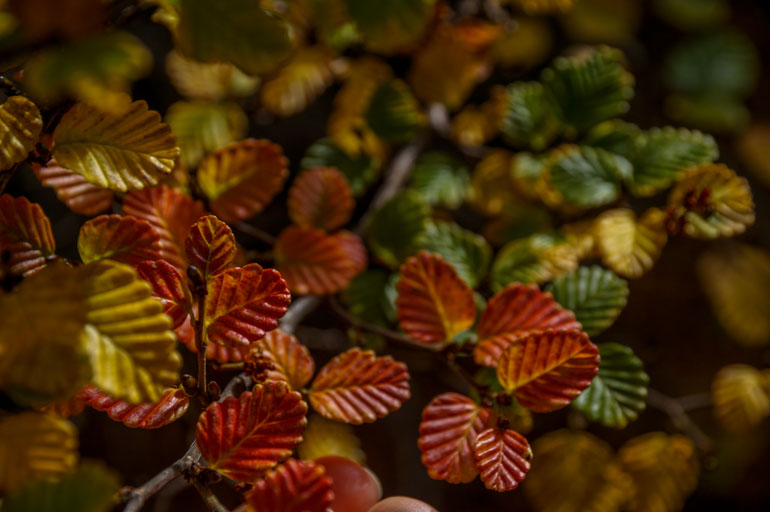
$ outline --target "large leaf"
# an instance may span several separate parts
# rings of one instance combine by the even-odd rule
[[[299,512],[327,512],[334,497],[332,486],[332,479],[327,475],[323,466],[311,461],[304,462],[293,459],[288,460],[256,482],[246,498],[248,512],[272,511]]]
[[[78,251],[84,264],[103,259],[109,259],[135,265],[145,260],[156,260],[162,258],[160,235],[149,222],[129,216],[109,215],[103,215],[86,222],[81,227],[78,238]]]
[[[597,266],[590,266],[577,269],[554,280],[548,288],[557,302],[574,313],[583,330],[590,336],[594,336],[602,332],[612,324],[626,305],[629,293],[627,282],[609,271]]]
[[[472,481],[478,474],[473,454],[473,448],[478,434],[488,427],[490,411],[481,407],[468,397],[455,393],[444,393],[437,396],[423,409],[419,432],[418,446],[422,454],[422,462],[431,478],[447,481],[451,483],[466,483]]]
[[[411,48],[418,41],[425,31],[433,13],[435,0],[384,0],[376,2],[362,2],[355,0],[345,0],[348,13],[364,37],[367,48],[375,52],[391,54]]]
[[[551,153],[548,171],[548,182],[561,199],[569,205],[586,208],[590,208],[608,204],[616,200],[621,192],[621,182],[632,174],[632,167],[628,160],[623,157],[598,148],[571,146],[563,146]]]
[[[266,471],[291,455],[292,450],[303,440],[301,434],[306,424],[307,406],[298,392],[291,391],[286,383],[269,381],[255,386],[252,391],[209,405],[199,419],[196,430],[196,440],[203,458],[207,461],[208,467],[234,480],[253,482]]]
[[[428,224],[427,228],[421,235],[416,244],[419,249],[438,254],[454,267],[459,276],[472,287],[476,286],[486,274],[491,260],[492,250],[484,237],[451,222],[437,222]]]
[[[188,99],[221,100],[230,97],[239,97],[250,96],[258,90],[260,79],[245,74],[232,64],[227,62],[221,62],[205,63],[185,58],[176,50],[171,50],[165,60],[165,69],[170,81],[179,92]]]
[[[4,170],[25,159],[36,144],[42,128],[42,119],[36,105],[26,98],[21,96],[10,96],[0,107],[0,169]]]
[[[513,84],[507,88],[507,98],[500,128],[501,132],[508,143],[516,147],[530,148],[535,151],[543,150],[558,134],[561,128],[559,124],[557,108],[543,85],[537,82],[524,82]]]
[[[440,205],[452,209],[460,207],[470,192],[470,179],[467,167],[461,161],[446,153],[438,152],[432,152],[421,155],[417,160],[411,172],[411,188],[419,193],[425,201],[432,205]]]
[[[535,412],[548,412],[562,408],[580,395],[589,385],[597,373],[600,359],[598,349],[585,334],[579,331],[559,331],[547,330],[527,335],[504,351],[497,365],[498,380],[507,392],[513,393],[520,404]]]
[[[714,378],[712,385],[712,393],[715,417],[726,430],[739,433],[746,432],[756,427],[770,415],[770,376],[767,371],[760,371],[751,366],[739,364],[732,364],[721,368]]]
[[[363,465],[366,460],[366,454],[362,449],[360,439],[356,436],[354,426],[327,419],[317,414],[312,414],[308,419],[308,426],[303,433],[303,441],[297,450],[300,458],[307,461],[330,455],[344,457]]]
[[[491,427],[479,433],[473,447],[474,458],[482,480],[487,488],[500,492],[514,490],[525,477],[530,468],[532,457],[532,451],[526,439],[515,431],[509,429],[502,431],[496,427]]]
[[[513,282],[534,283],[544,283],[578,267],[578,254],[575,247],[571,246],[566,239],[560,236],[549,234],[536,234],[526,238],[514,240],[505,245],[497,254],[492,266],[490,277],[490,285],[493,290],[498,291]]]
[[[629,278],[638,278],[651,269],[659,257],[667,240],[667,236],[664,225],[665,219],[665,214],[656,208],[649,209],[637,220],[633,210],[621,208],[606,211],[596,218],[594,229],[597,244],[603,263],[619,275]]]
[[[38,204],[32,203],[24,197],[15,198],[7,194],[2,194],[0,198],[0,252],[8,254],[9,259],[4,263],[11,274],[22,274],[29,275],[39,270],[46,265],[47,261],[55,257],[55,242],[49,219]]]
[[[416,251],[416,245],[418,238],[427,226],[430,214],[430,209],[419,194],[412,191],[406,191],[395,196],[376,210],[367,227],[367,241],[374,255],[390,267],[395,267]]]
[[[89,386],[79,392],[77,396],[85,403],[96,410],[106,412],[112,420],[120,422],[130,428],[153,429],[159,428],[175,421],[184,415],[188,408],[190,401],[184,390],[177,388],[166,388],[157,401],[132,404],[124,400],[113,398],[94,386]]]
[[[53,188],[59,200],[74,212],[82,215],[91,216],[99,214],[109,210],[114,198],[114,193],[107,189],[94,185],[86,180],[83,176],[58,165],[52,158],[44,168],[34,163],[32,169],[43,186]]]
[[[401,267],[401,276],[397,285],[398,297],[396,301],[399,323],[401,327],[410,337],[427,344],[444,344],[452,341],[453,337],[473,325],[476,315],[476,310],[472,290],[457,274],[453,267],[439,255],[421,251],[417,256],[409,258]]]
[[[606,427],[623,428],[630,422],[636,419],[639,413],[643,411],[646,405],[647,387],[650,378],[644,371],[642,362],[629,347],[613,343],[598,344],[601,359],[598,373],[589,386],[573,403],[573,407],[582,412],[592,421],[599,422]]]
[[[288,174],[288,162],[279,146],[266,140],[246,139],[216,151],[207,156],[200,164],[197,171],[197,179],[202,191],[208,197],[212,211],[227,223],[249,218],[258,213],[268,204],[281,188]]]
[[[78,103],[64,114],[54,132],[54,143],[53,156],[64,167],[80,174],[93,184],[121,192],[137,190],[156,185],[163,176],[170,173],[179,154],[179,149],[168,125],[162,123],[159,113],[148,109],[147,102],[140,100],[125,105],[111,113],[104,113],[88,103]]]
[[[390,356],[376,357],[372,351],[363,351],[357,348],[353,348],[335,357],[321,369],[312,384],[309,393],[310,404],[316,411],[326,418],[355,425],[372,422],[398,409],[410,397],[409,374],[405,364],[393,360]]]
[[[290,189],[287,203],[289,216],[294,223],[303,226],[329,231],[340,227],[349,221],[353,213],[354,203],[351,189],[344,175],[335,168],[323,167],[315,167],[302,172],[295,180]]]
[[[514,283],[505,288],[490,299],[479,321],[477,331],[479,342],[474,349],[474,358],[477,364],[494,367],[505,350],[527,334],[546,329],[562,330],[567,329],[579,329],[580,325],[572,312],[561,307],[549,293],[541,292],[537,286]]]
[[[368,186],[376,179],[379,169],[379,163],[370,156],[363,153],[354,157],[349,155],[329,139],[320,139],[309,147],[301,161],[301,167],[305,169],[319,167],[328,167],[335,168],[343,174],[349,183],[354,195],[358,196],[364,193]]]
[[[384,83],[377,88],[372,96],[368,107],[364,115],[365,121],[374,133],[386,141],[398,144],[407,142],[413,139],[425,122],[420,106],[406,84],[402,80],[395,79]]]
[[[267,333],[265,337],[251,345],[251,355],[258,354],[263,351],[269,353],[272,357],[272,361],[275,367],[268,377],[286,381],[292,389],[299,390],[305,387],[312,377],[315,369],[315,363],[307,347],[301,344],[294,335],[283,332],[278,328]],[[247,362],[251,359],[247,358]]]
[[[199,218],[191,227],[185,242],[185,250],[190,265],[197,267],[201,272],[203,276],[207,280],[229,268],[236,257],[237,248],[235,238],[229,226],[212,215]]]

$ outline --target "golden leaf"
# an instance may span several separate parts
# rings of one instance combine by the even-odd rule
[[[220,100],[229,97],[244,97],[256,93],[261,79],[247,75],[228,62],[203,63],[186,58],[174,49],[168,55],[165,62],[166,72],[175,88],[184,96],[191,99]]]
[[[450,131],[450,137],[459,144],[465,146],[480,146],[491,140],[498,135],[505,108],[506,97],[505,88],[501,86],[496,86],[491,89],[489,99],[479,106],[469,105],[459,112],[452,120]]]
[[[493,49],[495,60],[501,67],[514,67],[526,69],[539,65],[552,53],[554,38],[550,24],[544,19],[529,17],[516,17],[515,22],[515,27],[504,34],[496,43]]]
[[[35,147],[42,129],[42,119],[36,105],[26,98],[19,96],[12,96],[0,106],[0,170],[4,170],[25,159],[30,151]]]
[[[770,372],[766,371],[762,372],[753,367],[739,364],[727,365],[718,371],[712,384],[712,393],[715,415],[720,424],[727,430],[735,432],[745,432],[757,426],[770,415]]]
[[[513,156],[509,151],[497,148],[484,157],[476,166],[473,171],[471,181],[471,205],[479,211],[489,216],[495,216],[501,213],[505,205],[516,200],[510,177],[510,172]]]
[[[665,215],[661,210],[654,208],[649,208],[638,221],[633,211],[629,209],[615,209],[604,212],[596,219],[594,228],[597,244],[604,264],[619,275],[629,278],[638,278],[651,269],[659,257],[667,240],[667,235],[664,228]]]
[[[364,464],[367,456],[361,447],[361,443],[351,425],[329,420],[318,414],[313,414],[308,419],[308,424],[303,433],[303,441],[297,449],[301,460],[311,460],[330,455],[348,458],[360,464]]]

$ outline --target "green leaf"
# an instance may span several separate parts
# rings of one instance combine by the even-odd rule
[[[405,82],[397,79],[386,82],[379,86],[371,98],[365,117],[366,122],[376,135],[389,142],[396,143],[404,143],[414,138],[424,123],[424,118],[417,101]]]
[[[388,288],[391,281],[391,273],[381,269],[370,269],[356,276],[342,295],[343,300],[352,314],[365,322],[384,327],[389,327],[396,316],[394,298],[388,297]]]
[[[468,195],[470,188],[470,177],[468,169],[463,162],[448,154],[440,152],[431,152],[420,156],[413,167],[411,177],[411,188],[417,192],[431,205],[441,205],[454,210],[463,204]]]
[[[636,140],[641,131],[637,125],[620,120],[615,119],[603,122],[593,127],[586,135],[582,142],[583,145],[599,148],[622,156],[629,159],[634,155]]]
[[[119,482],[116,474],[100,464],[91,462],[82,464],[74,473],[67,474],[57,480],[37,480],[29,483],[4,498],[2,508],[3,512],[57,512],[66,511],[89,512],[106,512],[112,509],[117,503],[117,495],[119,488]]]
[[[590,208],[605,205],[613,202],[620,196],[622,180],[628,178],[632,172],[632,166],[626,158],[597,148],[573,146],[563,146],[552,151],[552,161],[549,171],[549,181],[554,190],[560,194],[566,203],[580,207]]]
[[[528,283],[543,283],[577,267],[577,256],[573,248],[564,243],[563,237],[551,234],[537,234],[524,239],[512,241],[503,247],[498,253],[493,263],[489,280],[492,290],[496,292],[513,282]]]
[[[418,249],[440,254],[446,261],[453,265],[459,276],[463,279],[473,288],[478,285],[479,281],[485,276],[490,263],[492,254],[491,247],[483,237],[463,228],[452,222],[430,223],[417,242]]]
[[[623,68],[623,54],[618,50],[606,47],[599,47],[584,51],[574,56],[557,58],[551,67],[544,70],[541,77],[543,84],[553,97],[556,103],[559,117],[566,127],[568,134],[583,131],[600,122],[627,112],[629,108],[629,101],[633,96],[634,77]]]
[[[362,152],[359,156],[353,158],[326,137],[317,141],[309,147],[301,161],[302,169],[317,167],[332,167],[337,169],[346,177],[354,195],[359,196],[364,193],[369,185],[377,178],[379,171],[379,162]]]
[[[639,135],[636,141],[636,153],[633,159],[633,172],[627,181],[631,193],[637,196],[649,196],[667,188],[682,175],[685,170],[697,164],[715,161],[719,154],[718,148],[713,138],[698,131],[666,127],[652,129]]]
[[[573,403],[573,407],[587,416],[589,420],[598,422],[607,427],[622,428],[637,418],[639,413],[645,409],[649,377],[644,371],[642,362],[629,347],[613,343],[598,344],[601,360],[598,373],[589,386]]]
[[[629,292],[627,282],[610,271],[598,266],[581,267],[574,271],[559,277],[550,284],[548,289],[562,306],[572,311],[582,326],[584,331],[590,336],[594,336],[602,332],[612,324],[626,305]]]
[[[430,208],[423,200],[420,195],[413,191],[405,191],[397,195],[381,206],[374,214],[367,229],[367,241],[374,255],[390,267],[396,267],[408,257],[416,252],[416,244],[420,236],[426,228],[430,217]]]
[[[657,14],[671,25],[686,31],[693,31],[706,29],[727,23],[730,16],[730,7],[727,0],[654,0],[653,5]]]
[[[375,1],[345,0],[349,16],[355,21],[358,29],[364,36],[366,45],[370,50],[381,53],[390,54],[407,49],[418,41],[425,31],[433,15],[435,0],[379,0]]]
[[[290,25],[262,8],[259,3],[252,0],[181,0],[182,10],[177,32],[178,48],[189,58],[205,62],[222,61],[229,61],[247,73],[254,75],[271,72],[292,53],[293,45]]]
[[[553,101],[543,85],[537,82],[514,83],[507,88],[505,108],[503,114],[500,129],[507,142],[515,147],[523,147],[538,151],[547,147],[558,134],[561,128],[559,124]]]
[[[665,107],[666,115],[673,120],[683,124],[713,133],[726,134],[733,134],[742,130],[747,126],[751,118],[750,111],[741,99],[733,95],[718,93],[702,93],[700,94],[671,94],[666,98]]]

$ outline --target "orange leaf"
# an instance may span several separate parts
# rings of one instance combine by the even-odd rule
[[[269,381],[262,384],[257,384],[251,392],[244,392],[237,398],[232,397],[209,405],[199,419],[196,431],[196,440],[203,456],[210,468],[235,480],[253,482],[267,470],[291,455],[292,451],[302,440],[301,434],[307,422],[305,417],[307,406],[298,392],[291,391],[285,383]]]
[[[188,313],[192,307],[192,299],[186,284],[175,267],[163,260],[156,261],[142,261],[136,268],[140,277],[151,284],[153,296],[161,301],[164,307],[164,311],[172,320],[175,329],[181,326],[188,317]]]
[[[488,427],[489,410],[481,407],[468,397],[452,392],[438,395],[423,409],[419,432],[418,446],[422,454],[422,462],[428,470],[429,476],[434,479],[445,480],[451,483],[466,483],[471,481],[479,474],[474,461],[473,450],[474,442],[481,431]]]
[[[390,356],[376,357],[373,351],[353,348],[335,357],[321,369],[312,384],[309,396],[311,406],[324,417],[337,421],[354,424],[370,423],[398,409],[410,396],[408,369],[404,363],[394,361]]]
[[[131,216],[109,215],[102,215],[84,223],[80,230],[77,243],[79,253],[84,264],[107,258],[126,263],[135,266],[146,260],[156,260],[161,258],[160,236],[148,222]]]
[[[332,490],[332,480],[326,473],[324,467],[311,461],[301,461],[294,459],[288,459],[287,461],[255,483],[253,488],[246,497],[248,505],[247,510],[262,512],[327,512],[334,498],[334,494]]]
[[[240,345],[236,346],[222,345],[215,343],[208,343],[206,352],[208,359],[215,360],[220,363],[241,362],[249,355],[250,349],[250,345]],[[181,325],[174,330],[180,341],[193,353],[197,353],[197,349],[195,345],[194,330],[190,322],[190,317],[187,317]]]
[[[51,413],[63,418],[67,418],[81,413],[85,409],[85,404],[77,395],[65,400],[53,402],[42,407],[39,410],[43,412]]]
[[[354,203],[351,189],[344,175],[335,168],[318,167],[305,171],[297,177],[289,191],[288,204],[288,211],[290,219],[297,225],[328,231],[338,228],[349,221],[353,211]]]
[[[514,490],[525,477],[530,468],[530,462],[532,458],[532,452],[528,442],[523,436],[512,430],[501,431],[497,428],[489,428],[479,434],[474,445],[474,457],[483,482],[488,489],[500,492]]]
[[[31,202],[24,197],[14,198],[8,194],[0,195],[0,254],[8,252],[11,258],[5,264],[11,274],[20,274],[29,275],[44,267],[49,260],[54,257],[55,243],[49,220],[39,205]]]
[[[253,351],[245,358],[248,363],[261,353],[266,353],[271,356],[275,369],[268,372],[268,379],[285,381],[294,389],[301,389],[309,382],[313,375],[315,368],[315,363],[308,349],[298,341],[295,336],[277,329],[267,333],[265,337],[251,345]]]
[[[205,214],[205,210],[201,202],[197,201],[175,189],[170,188],[165,185],[133,192],[126,195],[123,201],[123,214],[139,218],[148,221],[159,234],[161,239],[161,249],[162,259],[166,260],[182,272],[186,272],[187,265],[183,248],[191,225],[199,218]]]
[[[190,265],[196,266],[207,280],[225,270],[231,266],[236,255],[237,249],[235,238],[229,226],[212,215],[208,215],[198,219],[196,223],[192,225],[185,241],[185,250]]]
[[[280,146],[266,140],[246,139],[210,153],[200,164],[197,171],[197,179],[202,190],[209,199],[212,211],[224,221],[230,223],[249,218],[260,212],[280,190],[288,174],[288,161],[284,156]]]
[[[81,175],[58,165],[52,158],[44,168],[38,164],[32,164],[32,168],[42,185],[53,188],[59,200],[63,202],[70,210],[81,215],[92,216],[102,213],[110,209],[114,198],[113,192],[109,190],[90,183]]]
[[[568,331],[557,331],[547,330],[530,334],[520,339],[504,351],[497,367],[498,380],[508,393],[513,392],[521,405],[535,412],[549,412],[565,407],[590,385],[591,381],[597,372],[600,358],[598,350],[585,333],[576,330]]]
[[[411,257],[401,266],[401,277],[397,285],[398,297],[396,301],[399,323],[402,329],[412,338],[427,343],[448,343],[458,333],[473,326],[476,314],[476,309],[471,288],[458,276],[454,268],[439,255],[421,251],[417,256]]]
[[[285,282],[276,270],[263,268],[257,264],[250,264],[243,267],[230,269],[216,276],[209,281],[205,307],[205,331],[209,340],[215,343],[232,346],[247,345],[264,337],[266,332],[273,330],[278,326],[278,321],[286,312],[291,301],[290,295]]]
[[[182,389],[172,388],[165,389],[157,402],[151,403],[145,402],[137,404],[132,404],[124,400],[113,398],[94,386],[87,386],[76,395],[88,405],[96,410],[106,412],[111,419],[122,423],[129,428],[156,429],[171,423],[184,415],[189,406],[189,398]]]
[[[354,277],[366,267],[366,252],[359,238],[351,233],[341,232],[330,235],[316,229],[297,226],[288,226],[279,236],[274,247],[276,266],[286,280],[291,290],[299,294],[309,294],[324,295],[336,293],[347,288]]]
[[[543,292],[535,285],[528,285],[513,283],[505,288],[490,299],[479,321],[477,332],[480,341],[474,350],[474,359],[477,364],[487,366],[496,366],[504,350],[520,338],[532,332],[547,329],[561,330],[566,329],[581,329],[580,325],[572,312],[561,307],[549,292]]]

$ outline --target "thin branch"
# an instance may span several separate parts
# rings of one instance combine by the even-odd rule
[[[212,512],[230,512],[218,499],[209,486],[198,478],[194,477],[190,479],[193,486],[194,486],[201,496],[208,508]]]
[[[286,333],[293,334],[301,321],[311,312],[316,309],[321,302],[320,297],[309,295],[301,298],[293,302],[286,314],[282,318],[279,324],[279,328]]]
[[[712,398],[710,393],[696,393],[698,394],[687,395],[676,399],[684,410],[687,411],[695,410],[713,406]]]
[[[242,221],[234,223],[232,227],[240,232],[264,243],[271,246],[275,244],[276,240],[276,237],[269,233],[248,223]]]
[[[713,442],[689,416],[679,400],[664,394],[654,389],[649,388],[647,398],[648,405],[665,413],[670,417],[676,427],[690,437],[701,452],[710,452],[713,447]]]

